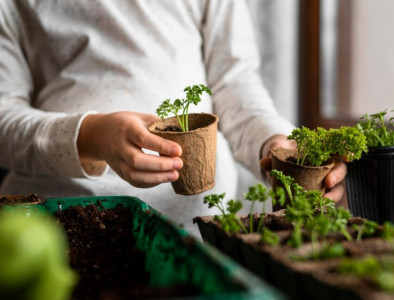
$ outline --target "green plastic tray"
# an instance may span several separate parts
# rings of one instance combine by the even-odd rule
[[[188,297],[183,299],[265,299],[269,300],[286,299],[283,294],[258,278],[235,262],[212,247],[197,241],[184,230],[138,198],[126,196],[110,196],[106,197],[91,197],[69,198],[49,199],[42,204],[34,205],[18,205],[24,207],[28,214],[43,213],[48,213],[52,214],[58,210],[64,210],[70,206],[95,204],[100,200],[103,208],[113,208],[120,204],[131,209],[134,215],[134,229],[132,234],[136,239],[136,248],[145,252],[146,258],[146,268],[150,274],[151,286],[169,286],[175,284],[189,283],[200,289],[200,295],[193,297]],[[9,206],[4,209],[13,209]]]

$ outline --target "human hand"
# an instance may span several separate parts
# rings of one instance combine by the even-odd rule
[[[260,166],[262,170],[266,172],[269,179],[268,173],[272,170],[272,160],[270,152],[270,150],[281,147],[284,148],[292,149],[296,149],[296,142],[293,140],[288,140],[286,136],[284,135],[274,135],[274,136],[267,140],[264,144],[262,148],[262,158],[260,161]]]
[[[122,178],[134,186],[144,188],[152,187],[165,182],[172,182],[177,180],[179,175],[177,170],[182,169],[183,163],[180,157],[182,150],[180,146],[176,143],[162,138],[149,132],[147,127],[160,119],[153,115],[130,112],[118,112],[109,114],[94,114],[86,116],[81,125],[80,131],[77,142],[80,159],[83,165],[104,161]],[[143,152],[142,148],[148,149],[154,151],[159,152],[162,156],[151,155]]]
[[[346,206],[345,179],[347,168],[345,164],[342,160],[335,160],[335,165],[333,169],[328,173],[324,180],[324,182],[327,188],[327,192],[323,196],[334,200],[338,204]],[[268,174],[272,169],[272,160],[269,151],[279,147],[296,149],[296,144],[294,140],[287,140],[287,137],[283,135],[275,135],[268,140],[263,146],[262,151],[262,158],[260,162],[260,166],[263,171],[267,173],[267,177],[270,178]]]

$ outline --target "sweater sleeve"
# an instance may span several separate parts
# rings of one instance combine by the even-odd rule
[[[23,174],[40,176],[41,175],[55,175],[73,177],[90,177],[85,172],[80,163],[76,143],[81,122],[88,113],[71,115],[60,112],[47,112],[32,107],[31,99],[33,92],[34,86],[29,67],[20,44],[20,38],[16,29],[7,22],[6,15],[4,8],[0,6],[0,135],[1,139],[0,146],[0,166]]]
[[[260,62],[252,25],[247,5],[243,0],[212,0],[206,8],[202,31],[204,42],[204,61],[207,71],[207,81],[213,92],[213,105],[214,111],[220,118],[219,127],[229,142],[235,158],[248,168],[257,176],[262,177],[259,165],[261,148],[265,141],[271,137],[278,134],[288,135],[294,127],[289,121],[279,115],[270,97],[261,80],[258,72]]]

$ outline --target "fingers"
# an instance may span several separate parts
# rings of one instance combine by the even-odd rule
[[[179,178],[179,174],[176,170],[164,172],[152,172],[135,170],[130,168],[126,162],[122,162],[120,167],[122,174],[120,174],[123,179],[127,181],[131,184],[136,187],[143,188],[147,188],[155,186],[162,183],[175,181]]]
[[[334,167],[331,171],[326,177],[324,182],[326,187],[328,188],[328,192],[323,196],[333,200],[338,203],[342,202],[342,200],[345,196],[346,192],[345,183],[345,178],[347,170],[346,164],[344,162],[337,160]]]
[[[177,170],[181,169],[183,165],[183,161],[179,157],[159,156],[147,154],[136,148],[132,148],[129,152],[125,153],[122,158],[129,167],[134,170],[141,171],[149,172],[156,171],[170,171]]]
[[[269,155],[269,150],[273,149],[280,147],[287,148],[293,149],[291,148],[296,148],[296,144],[294,140],[288,140],[286,136],[284,135],[274,135],[265,142],[262,148],[262,157],[265,157]]]
[[[179,157],[182,153],[182,149],[179,144],[169,140],[167,140],[156,135],[152,134],[145,128],[141,128],[138,130],[134,130],[129,133],[128,136],[129,141],[139,147],[155,151],[163,155],[174,157]]]
[[[331,172],[327,175],[325,179],[325,183],[326,187],[331,188],[333,188],[335,185],[344,180],[347,172],[347,168],[345,163],[341,161],[335,161],[335,165]]]
[[[324,198],[325,197],[329,198],[338,203],[339,202],[344,198],[346,190],[344,181],[342,181],[336,185],[331,189],[329,189],[327,193],[324,194]]]
[[[272,159],[268,157],[266,157],[260,160],[260,165],[261,169],[262,169],[267,172],[270,172],[272,169]]]

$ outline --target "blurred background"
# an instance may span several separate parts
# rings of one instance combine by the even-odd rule
[[[364,113],[376,113],[386,108],[390,110],[394,109],[394,35],[392,31],[394,27],[394,19],[392,15],[394,8],[394,0],[291,0],[247,0],[254,25],[261,56],[261,76],[274,101],[279,112],[298,126],[304,125],[312,128],[317,126],[332,127],[355,124]],[[249,186],[258,180],[249,172],[239,165],[240,173],[239,199]],[[0,182],[6,171],[0,169]]]
[[[394,0],[381,0],[377,1],[361,0],[247,0],[254,25],[261,56],[261,76],[266,87],[269,91],[279,112],[290,120],[297,126],[303,125],[312,128],[319,126],[327,128],[355,124],[364,113],[372,114],[387,109],[394,110],[394,19],[391,15],[394,11]],[[255,183],[257,179],[240,165],[240,179],[239,198],[251,183]]]
[[[386,108],[390,110],[394,109],[394,35],[392,31],[394,27],[394,19],[392,15],[394,8],[394,1],[390,0],[371,1],[367,0],[247,0],[255,27],[262,60],[261,75],[276,104],[279,111],[296,125],[332,127],[355,123],[364,114],[378,112]]]

